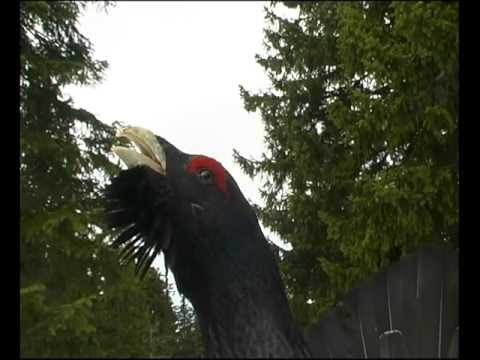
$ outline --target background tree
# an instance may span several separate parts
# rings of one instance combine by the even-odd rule
[[[105,179],[120,170],[106,157],[112,144],[113,130],[86,110],[74,107],[73,100],[63,97],[62,90],[66,84],[88,85],[100,81],[108,63],[92,58],[92,43],[78,31],[77,20],[88,3],[84,1],[70,2],[22,1],[20,6],[20,187],[21,231],[20,235],[21,355],[31,357],[127,357],[170,356],[176,349],[176,319],[168,297],[166,285],[152,268],[142,283],[134,277],[132,269],[119,268],[118,255],[105,241],[111,235],[103,227],[100,196]],[[110,3],[100,3],[100,7],[108,7]]]
[[[360,2],[286,2],[298,15],[290,18],[277,15],[278,3],[273,3],[266,9],[265,54],[256,58],[266,71],[271,82],[271,88],[255,93],[239,87],[247,111],[259,111],[265,126],[267,150],[260,160],[247,160],[235,151],[235,159],[251,177],[262,175],[263,183],[261,192],[266,206],[257,209],[264,224],[272,228],[293,245],[293,251],[282,253],[282,268],[295,314],[304,326],[313,322],[356,281],[396,260],[403,254],[430,242],[445,242],[458,245],[458,2],[389,2],[364,1]]]
[[[180,304],[181,305],[175,307],[177,322],[177,328],[176,349],[172,356],[177,357],[203,357],[203,345],[201,335],[193,308],[189,302],[188,304],[184,296]]]

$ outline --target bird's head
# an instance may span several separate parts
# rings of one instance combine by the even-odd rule
[[[242,194],[234,179],[220,163],[210,157],[184,153],[164,139],[145,129],[130,126],[119,131],[116,136],[127,138],[134,147],[113,147],[112,151],[129,167],[113,179],[107,190],[107,219],[110,226],[119,230],[119,235],[113,243],[121,248],[126,259],[135,261],[139,271],[146,271],[155,257],[163,250],[167,265],[173,271],[178,288],[193,302],[203,300],[193,298],[224,287],[241,285],[247,286],[249,279],[257,281],[274,260],[268,244],[262,234],[254,211]]]
[[[113,179],[106,192],[108,224],[120,232],[113,244],[121,247],[124,258],[136,261],[137,270],[144,272],[148,269],[154,258],[161,252],[165,253],[166,264],[173,271],[178,289],[193,303],[199,321],[207,354],[211,356],[271,357],[275,355],[281,357],[304,356],[308,353],[303,338],[293,322],[284,289],[273,253],[260,228],[254,211],[242,194],[234,179],[220,163],[209,157],[184,153],[164,139],[147,130],[135,126],[119,130],[118,136],[127,138],[136,148],[116,147],[112,149],[129,168]]]

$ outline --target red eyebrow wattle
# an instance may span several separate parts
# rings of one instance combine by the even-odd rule
[[[210,170],[213,174],[215,179],[215,184],[219,190],[228,195],[226,180],[226,171],[221,164],[217,161],[211,158],[204,156],[194,156],[191,161],[188,167],[187,166],[187,171],[191,173],[196,173],[202,169],[206,169]]]

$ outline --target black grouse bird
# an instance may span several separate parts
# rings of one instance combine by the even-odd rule
[[[231,176],[220,163],[209,157],[183,153],[164,139],[143,128],[128,127],[119,131],[118,136],[127,138],[136,148],[117,147],[111,148],[129,167],[113,179],[106,192],[107,220],[110,226],[120,230],[114,244],[122,248],[123,258],[136,261],[137,270],[145,272],[157,254],[164,252],[167,265],[173,272],[178,288],[191,302],[197,314],[207,357],[458,357],[458,253],[443,247],[425,248],[403,259],[388,270],[353,290],[304,337],[294,322],[273,253],[261,230],[256,215]]]

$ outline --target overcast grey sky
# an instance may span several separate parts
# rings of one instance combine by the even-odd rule
[[[263,139],[265,134],[259,114],[247,113],[239,94],[239,84],[250,90],[267,89],[269,84],[266,74],[255,60],[255,54],[263,52],[264,2],[254,1],[250,2],[119,2],[106,13],[91,5],[80,19],[79,30],[93,42],[96,59],[109,61],[109,66],[103,82],[94,86],[82,87],[70,86],[65,89],[65,93],[73,98],[75,105],[86,109],[108,124],[118,121],[131,125],[144,127],[164,137],[185,152],[208,155],[220,161],[236,180],[245,196],[256,203],[262,203],[258,191],[260,183],[247,177],[233,161],[232,152],[234,147],[245,157],[260,158],[264,148]]]

